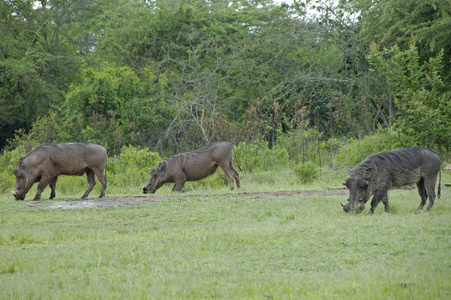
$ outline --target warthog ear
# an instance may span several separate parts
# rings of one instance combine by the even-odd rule
[[[366,189],[368,186],[368,182],[364,180],[360,180],[362,179],[358,180],[358,187],[362,189]]]
[[[160,162],[157,166],[157,170],[160,171],[164,170],[166,169],[166,165],[167,165],[166,161],[162,161],[164,162]]]
[[[23,166],[23,163],[24,159],[22,156],[19,160],[17,167],[20,168],[24,167]]]
[[[348,174],[349,176],[352,170],[349,166],[348,168]]]

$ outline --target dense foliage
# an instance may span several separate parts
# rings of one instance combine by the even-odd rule
[[[244,147],[257,146],[263,154],[267,144],[270,149],[281,151],[296,163],[313,160],[318,164],[331,163],[343,139],[360,140],[375,133],[391,136],[395,131],[398,140],[391,140],[390,145],[402,146],[417,145],[427,146],[443,154],[450,153],[451,91],[450,81],[451,1],[384,0],[319,1],[294,1],[292,5],[278,4],[270,0],[242,1],[197,0],[169,1],[112,0],[78,1],[67,0],[15,1],[2,0],[0,7],[0,149],[54,142],[89,141],[100,143],[107,148],[110,156],[119,155],[124,146],[152,149],[163,157],[193,149],[217,140],[229,140]],[[328,161],[308,154],[322,147],[330,151]],[[252,164],[243,166],[252,170]]]

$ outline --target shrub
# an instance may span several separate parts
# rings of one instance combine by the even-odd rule
[[[351,139],[343,146],[335,157],[335,165],[343,167],[354,167],[359,163],[367,156],[371,154],[396,148],[411,146],[409,145],[400,143],[400,135],[389,129],[378,130],[378,131],[372,135],[365,136],[363,139]]]
[[[138,170],[139,173],[150,173],[151,169],[159,162],[162,160],[158,153],[152,152],[147,148],[143,149],[139,149],[133,146],[124,146],[121,148],[120,161],[123,166],[133,170]]]
[[[420,146],[426,146],[444,154],[448,153],[451,149],[451,133],[449,129],[449,121],[451,117],[450,103],[451,99],[451,94],[446,92],[448,83],[442,77],[442,71],[445,67],[444,60],[444,49],[436,56],[425,60],[419,59],[419,48],[412,38],[407,49],[403,51],[396,45],[388,49],[382,49],[376,44],[371,44],[368,59],[373,71],[385,76],[389,85],[390,94],[396,106],[396,118],[391,121],[397,132],[401,133],[408,142]]]
[[[287,150],[283,148],[269,149],[267,143],[262,140],[258,140],[254,143],[240,142],[238,146],[235,147],[236,155],[235,163],[241,166],[241,170],[245,171],[266,170],[271,170],[280,169],[286,167],[289,161],[289,156]]]
[[[107,171],[108,185],[125,188],[127,187],[141,185],[147,181],[153,167],[162,160],[158,153],[150,151],[148,148],[143,149],[139,149],[133,146],[123,146],[121,149],[121,153],[119,156],[109,159],[107,165]]]
[[[15,177],[13,173],[17,163],[21,157],[25,156],[25,146],[20,146],[13,150],[9,151],[5,151],[0,157],[0,193],[6,192],[15,186]]]
[[[304,163],[299,163],[295,166],[293,170],[297,178],[301,183],[305,184],[312,183],[314,180],[318,178],[319,174],[318,170],[316,166],[313,162],[309,161],[308,161]]]
[[[321,161],[321,153],[322,151],[321,142],[323,134],[315,128],[310,128],[308,122],[301,122],[298,128],[285,133],[280,132],[277,139],[277,143],[275,148],[286,149],[287,153],[289,154],[289,158],[297,163],[299,162],[312,161],[317,162]]]

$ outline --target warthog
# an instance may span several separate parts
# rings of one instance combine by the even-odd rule
[[[358,209],[363,210],[371,195],[374,195],[371,204],[370,213],[373,213],[378,204],[382,201],[385,207],[385,211],[389,211],[388,198],[387,193],[389,189],[413,184],[417,185],[418,192],[421,198],[421,202],[418,208],[420,211],[424,206],[428,197],[429,197],[428,211],[432,208],[436,197],[435,192],[436,179],[440,170],[441,161],[438,155],[434,152],[426,148],[416,147],[418,148],[403,148],[377,153],[369,156],[357,166],[353,169],[348,171],[348,177],[345,184],[350,192],[350,196],[346,205],[340,203],[345,211],[348,212]],[[440,198],[440,183],[439,181],[438,195]]]
[[[88,143],[67,143],[65,144],[52,144],[39,146],[31,152],[25,157],[20,159],[14,173],[16,177],[16,189],[12,192],[16,200],[24,200],[26,194],[35,182],[39,182],[37,193],[34,200],[40,200],[42,191],[49,185],[51,189],[50,199],[55,198],[55,188],[58,175],[76,175],[80,176],[86,173],[89,186],[82,199],[86,198],[92,190],[95,184],[95,174],[102,185],[100,198],[104,197],[106,186],[106,176],[104,170],[107,159],[107,153],[104,147],[96,144]]]
[[[172,191],[181,191],[182,188],[186,181],[193,181],[202,179],[214,173],[219,165],[230,180],[230,188],[234,189],[234,180],[236,180],[236,184],[239,189],[240,183],[239,176],[232,163],[233,145],[229,142],[217,142],[189,153],[184,153],[175,155],[164,161],[159,163],[151,172],[150,178],[143,188],[143,193],[153,193],[165,183],[175,183]]]

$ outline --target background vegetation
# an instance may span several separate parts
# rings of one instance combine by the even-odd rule
[[[110,156],[119,155],[124,145],[151,149],[163,157],[194,149],[216,140],[229,140],[235,143],[257,144],[272,149],[283,143],[291,159],[296,151],[295,138],[300,135],[336,146],[336,140],[359,139],[375,134],[393,137],[390,146],[427,146],[446,156],[450,151],[451,89],[451,41],[451,1],[388,0],[314,1],[293,1],[293,5],[279,4],[269,0],[245,1],[217,1],[195,0],[176,1],[104,0],[42,0],[4,1],[0,1],[0,149],[9,150],[28,142],[34,145],[53,142],[90,141],[105,145]],[[304,153],[302,160],[311,159]]]

